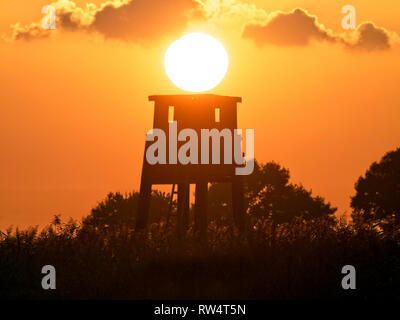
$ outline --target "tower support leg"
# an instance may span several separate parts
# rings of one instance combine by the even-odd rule
[[[207,221],[207,212],[208,190],[208,183],[203,181],[196,183],[195,198],[195,230],[199,231],[201,239],[202,238],[206,237]]]
[[[245,220],[244,209],[244,194],[243,181],[242,177],[238,176],[237,176],[232,179],[232,206],[233,216],[234,222],[239,231],[243,231],[244,229]]]
[[[152,188],[152,184],[144,179],[142,179],[140,189],[139,201],[138,205],[138,209],[136,221],[136,226],[135,230],[139,230],[143,229],[147,226],[150,206],[151,194]]]
[[[189,206],[189,187],[190,187],[189,183],[179,183],[178,186],[178,198],[177,219],[177,231],[179,236],[183,235],[184,230],[186,230],[188,222]]]

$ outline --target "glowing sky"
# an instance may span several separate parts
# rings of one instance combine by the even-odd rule
[[[163,64],[165,51],[172,42],[184,34],[197,31],[211,34],[221,41],[229,54],[229,69],[224,79],[211,93],[244,97],[239,107],[239,128],[255,128],[255,155],[260,162],[276,160],[290,170],[293,181],[313,190],[339,208],[339,214],[347,210],[354,183],[372,162],[399,145],[400,98],[399,93],[400,68],[398,35],[400,31],[400,2],[394,1],[351,0],[351,4],[356,8],[358,31],[346,31],[341,28],[341,8],[348,2],[311,0],[249,1],[191,1],[138,0],[124,3],[95,1],[60,1],[56,3],[58,20],[56,31],[45,31],[40,28],[42,6],[50,3],[40,0],[15,0],[0,2],[0,69],[1,75],[0,104],[0,228],[15,225],[24,226],[48,223],[53,214],[77,218],[89,213],[90,209],[110,191],[127,192],[138,188],[146,132],[152,125],[152,104],[146,100],[149,94],[184,94],[168,79]]]

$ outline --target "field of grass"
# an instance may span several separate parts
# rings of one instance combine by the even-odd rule
[[[207,240],[201,240],[189,230],[181,239],[171,230],[165,233],[159,224],[153,223],[148,231],[139,233],[123,226],[119,230],[105,231],[79,225],[75,222],[64,223],[56,219],[48,228],[40,232],[36,229],[8,231],[0,237],[0,298],[47,299],[293,299],[347,299],[400,298],[400,246],[395,240],[382,239],[377,233],[355,231],[347,225],[330,227],[319,224],[306,224],[298,222],[282,225],[276,231],[276,235],[272,240],[269,222],[253,224],[244,234],[239,234],[234,228],[211,222],[208,227]],[[341,288],[342,266],[352,264],[357,270],[357,290],[345,290]],[[45,265],[52,265],[56,268],[57,290],[43,290],[41,286],[41,268]]]

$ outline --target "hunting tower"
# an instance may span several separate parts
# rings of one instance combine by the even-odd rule
[[[201,164],[201,129],[230,129],[232,136],[232,157],[233,155],[233,137],[234,129],[237,129],[237,103],[243,100],[239,97],[222,96],[211,94],[189,94],[187,95],[157,95],[149,96],[149,101],[154,101],[154,113],[153,128],[162,129],[166,134],[167,164],[149,164],[146,160],[146,150],[153,142],[146,141],[140,188],[140,194],[136,230],[146,228],[149,213],[152,184],[173,184],[173,190],[171,200],[174,193],[174,186],[178,185],[177,218],[177,227],[178,231],[184,230],[187,224],[189,211],[189,184],[195,184],[195,205],[194,215],[195,229],[204,235],[207,227],[207,204],[208,182],[232,182],[232,197],[233,219],[238,228],[242,230],[244,223],[243,200],[243,186],[241,176],[235,175],[235,170],[238,166],[232,160],[232,164],[224,164],[224,141],[220,140],[220,164],[212,164],[212,143],[209,143],[209,164]],[[170,128],[169,123],[176,120],[178,134],[183,129],[189,128],[196,131],[198,138],[198,164],[188,164],[184,165],[180,163],[170,164],[169,144]],[[177,145],[178,149],[185,141],[178,141]]]

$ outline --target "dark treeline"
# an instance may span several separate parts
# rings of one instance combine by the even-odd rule
[[[338,218],[335,209],[322,198],[314,195],[303,187],[290,182],[289,171],[276,163],[256,164],[254,173],[246,178],[245,198],[247,223],[245,232],[239,233],[231,221],[231,192],[227,184],[211,184],[209,190],[209,220],[206,240],[198,238],[193,229],[193,220],[184,236],[177,237],[172,219],[170,228],[166,229],[165,224],[170,205],[170,194],[153,191],[149,228],[144,232],[134,232],[138,198],[137,191],[130,194],[109,193],[80,223],[71,219],[64,223],[58,215],[43,231],[33,227],[26,230],[2,230],[0,237],[0,298],[35,298],[158,299],[347,299],[400,298],[400,148],[386,154],[379,162],[375,162],[355,184],[355,193],[351,200],[352,219]],[[344,290],[341,285],[343,265],[353,265],[357,273],[357,290]],[[56,268],[57,290],[43,290],[41,286],[43,265],[52,265]],[[176,202],[171,207],[176,211]]]

